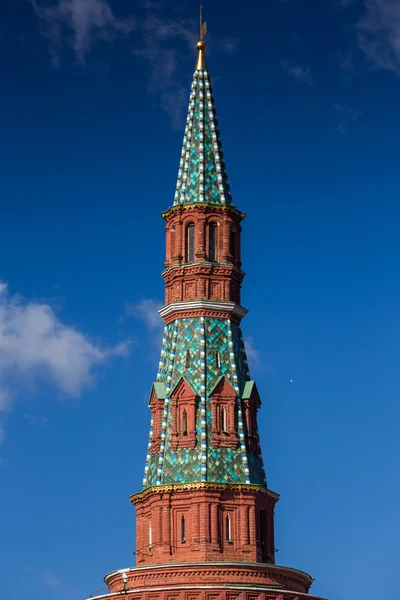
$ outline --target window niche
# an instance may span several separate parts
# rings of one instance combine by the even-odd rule
[[[236,449],[238,444],[238,439],[236,427],[236,392],[232,386],[224,376],[217,384],[211,393],[212,417],[212,443],[213,447],[224,447]]]
[[[217,222],[210,222],[208,228],[208,260],[212,262],[218,262],[218,231],[219,227]]]
[[[150,449],[150,453],[153,454],[159,452],[161,444],[161,440],[162,418],[165,400],[165,385],[159,381],[153,384],[149,402],[149,406],[151,410],[152,420],[152,435]]]
[[[237,228],[236,224],[231,224],[230,228],[229,247],[229,252],[234,262],[238,261],[237,260]]]
[[[196,414],[198,398],[186,380],[182,377],[171,394],[172,414],[172,424],[171,447],[174,451],[178,448],[183,448],[194,449],[196,445]]]
[[[232,543],[232,527],[231,516],[229,512],[226,516],[225,521],[225,538],[228,543]]]
[[[186,541],[186,524],[184,515],[182,513],[180,521],[180,541],[181,543],[185,543]]]
[[[194,249],[195,239],[195,226],[193,222],[189,222],[186,226],[186,252],[185,254],[186,262],[194,262],[194,253],[195,247]]]
[[[257,413],[261,403],[258,391],[254,381],[247,381],[245,385],[242,397],[243,413],[245,429],[249,450],[256,454],[260,453],[259,439],[257,417]]]

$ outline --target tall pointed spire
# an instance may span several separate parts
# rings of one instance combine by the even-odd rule
[[[203,39],[207,31],[206,23],[202,22],[201,15],[200,28],[200,39],[197,44],[197,59],[191,89],[188,114],[184,136],[174,202],[174,205],[184,204],[203,203],[220,205],[232,203],[230,190],[222,148],[221,140],[214,100],[205,56],[206,44]]]

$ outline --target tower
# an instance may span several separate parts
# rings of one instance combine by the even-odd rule
[[[241,287],[244,276],[241,266],[241,224],[245,215],[233,205],[224,159],[215,106],[205,56],[206,45],[202,35],[197,47],[198,55],[193,79],[174,202],[163,215],[166,223],[165,304],[159,312],[165,323],[158,373],[149,393],[151,424],[142,490],[129,498],[136,509],[136,567],[114,571],[104,578],[109,591],[100,597],[107,599],[125,597],[129,600],[299,600],[304,597],[318,599],[308,594],[313,579],[303,571],[275,565],[274,508],[279,496],[267,487],[256,418],[261,402],[256,383],[250,376],[240,322],[247,312],[241,305]]]

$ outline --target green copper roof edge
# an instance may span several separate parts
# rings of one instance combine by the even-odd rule
[[[252,390],[255,385],[255,381],[253,380],[249,380],[245,382],[245,383],[242,395],[242,399],[246,399],[250,398]]]
[[[165,384],[162,382],[153,382],[151,389],[149,400],[149,407],[152,394],[153,389],[154,389],[157,397],[159,399],[165,400],[166,392],[165,388]]]

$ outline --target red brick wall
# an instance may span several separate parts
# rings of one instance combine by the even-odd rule
[[[265,492],[242,489],[214,489],[208,487],[201,489],[173,489],[169,491],[158,491],[156,487],[149,493],[132,499],[137,511],[136,544],[136,557],[138,566],[163,564],[177,562],[230,561],[259,562],[274,563],[274,539],[273,516],[274,505],[276,500]],[[184,520],[184,539],[182,539],[182,516]],[[264,518],[260,520],[260,511],[265,511]],[[230,535],[228,535],[228,514],[230,523]]]
[[[240,222],[244,215],[233,209],[222,210],[217,207],[198,205],[194,205],[187,209],[177,208],[166,214],[166,258],[164,275],[166,291],[165,303],[188,301],[198,299],[233,301],[240,304],[240,295],[241,285],[244,275],[241,269],[240,243],[241,229]],[[209,255],[209,240],[210,224],[217,224],[217,260],[211,263]],[[187,259],[187,224],[194,224],[195,231],[194,238],[194,262],[188,263]],[[233,245],[236,249],[233,256],[230,252],[231,248],[230,235],[236,237]],[[236,233],[231,235],[232,228]]]

